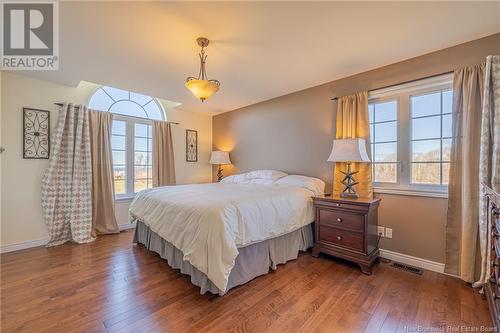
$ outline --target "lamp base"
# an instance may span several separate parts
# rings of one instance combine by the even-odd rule
[[[359,197],[360,196],[356,193],[344,193],[344,192],[340,194],[340,197],[345,198],[358,199]]]
[[[220,164],[218,165],[218,169],[217,178],[218,176],[217,182],[220,182],[223,178],[223,170]]]
[[[345,172],[343,171],[340,172],[344,174],[344,179],[340,182],[344,185],[344,189],[340,196],[344,198],[355,198],[355,199],[359,198],[359,196],[356,192],[354,186],[358,184],[358,183],[354,178],[354,174],[358,173],[358,171],[351,171],[350,167],[351,163],[347,161],[347,169]]]

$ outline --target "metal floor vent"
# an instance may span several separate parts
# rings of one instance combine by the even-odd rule
[[[422,269],[416,267],[401,263],[397,262],[394,262],[389,266],[399,269],[416,274],[422,275],[423,273]]]

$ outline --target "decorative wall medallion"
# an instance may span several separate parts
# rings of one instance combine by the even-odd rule
[[[48,159],[50,152],[50,111],[27,108],[23,108],[23,158],[28,159]]]
[[[195,130],[186,130],[186,161],[189,162],[197,162],[198,160],[197,131]]]

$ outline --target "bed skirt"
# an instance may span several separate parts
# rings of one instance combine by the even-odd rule
[[[312,225],[310,224],[293,232],[271,239],[240,248],[238,248],[239,253],[235,261],[235,265],[230,273],[226,292],[232,288],[245,283],[258,276],[263,275],[268,273],[270,268],[275,270],[278,264],[282,264],[288,261],[296,259],[299,251],[304,251],[313,246],[313,238]],[[218,294],[222,296],[224,292],[218,289],[208,278],[205,274],[197,269],[188,262],[183,260],[183,252],[154,232],[144,223],[137,220],[133,242],[142,244],[149,250],[158,253],[161,258],[165,259],[172,268],[179,269],[181,273],[189,275],[192,283],[200,288],[200,293],[204,294],[208,291],[214,294]]]

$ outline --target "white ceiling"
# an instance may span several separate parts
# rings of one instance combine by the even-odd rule
[[[25,72],[26,75],[73,86],[84,80],[131,90],[182,103],[181,109],[210,113],[220,113],[423,54],[500,32],[500,2],[237,2],[60,2],[60,71]],[[199,36],[206,36],[212,41],[208,48],[207,72],[210,79],[218,79],[221,83],[220,92],[202,104],[184,87],[185,77],[198,75],[198,47],[194,39]]]

